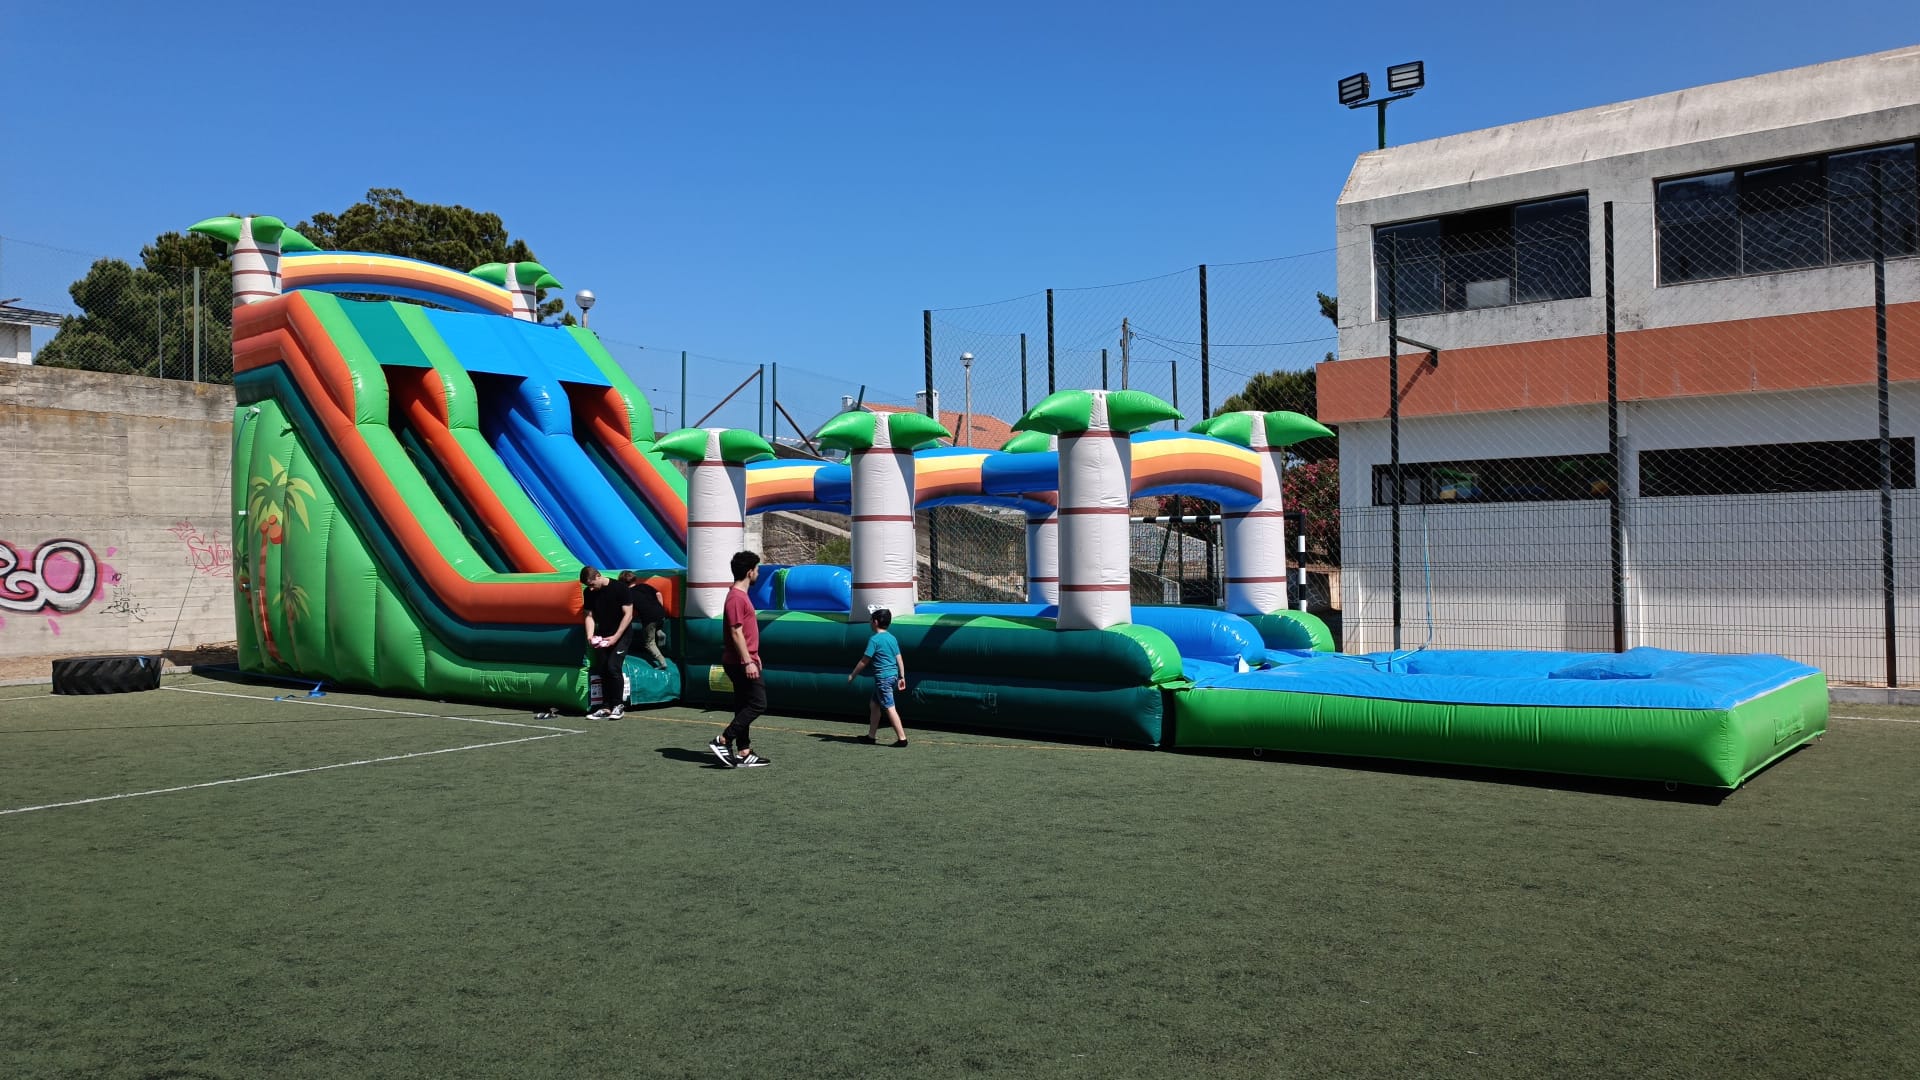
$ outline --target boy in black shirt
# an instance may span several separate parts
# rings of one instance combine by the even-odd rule
[[[624,672],[624,661],[627,649],[626,634],[633,615],[632,602],[625,587],[601,574],[597,568],[589,566],[582,569],[584,623],[592,654],[589,681],[589,719],[620,720],[624,715],[627,694]]]
[[[643,580],[632,570],[620,572],[618,583],[627,588],[632,605],[632,628],[629,632],[627,651],[632,652],[637,648],[649,664],[657,669],[665,669],[666,663],[658,643],[667,616],[655,587]]]

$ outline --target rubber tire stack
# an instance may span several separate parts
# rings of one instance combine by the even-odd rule
[[[52,663],[52,694],[93,695],[137,692],[159,689],[163,658],[156,655],[116,655],[58,659]]]

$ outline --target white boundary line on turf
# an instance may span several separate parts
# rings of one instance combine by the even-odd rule
[[[584,734],[584,730],[545,725],[414,711],[406,711],[311,700],[303,697],[281,697],[283,702],[409,717],[454,720],[572,734]],[[170,691],[238,699],[271,702],[275,699],[261,696],[179,687],[161,687]]]
[[[1870,721],[1909,724],[1920,724],[1920,720],[1914,719],[1840,715],[1831,715],[1830,719],[1857,721]]]
[[[0,810],[0,816],[77,806],[138,797],[167,794],[312,773],[344,768],[524,743],[562,737],[563,732],[493,742],[380,757],[353,761],[166,788],[96,797],[41,805]]]

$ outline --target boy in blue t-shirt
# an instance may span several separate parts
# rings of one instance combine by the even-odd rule
[[[884,607],[871,611],[870,622],[873,633],[862,657],[848,677],[849,684],[871,662],[874,672],[874,688],[869,711],[870,721],[869,732],[857,741],[870,744],[875,743],[882,714],[890,721],[896,737],[893,747],[907,747],[908,740],[895,703],[895,690],[904,691],[906,685],[905,664],[898,641],[890,632],[891,612]]]

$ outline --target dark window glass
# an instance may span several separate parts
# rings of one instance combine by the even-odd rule
[[[1443,311],[1443,278],[1444,258],[1441,245],[1441,228],[1438,219],[1385,227],[1376,230],[1376,295],[1383,298],[1380,305],[1381,317],[1385,317],[1385,300],[1391,275],[1396,282],[1400,317]]]
[[[1376,318],[1386,318],[1389,261],[1393,259],[1400,317],[1590,295],[1590,247],[1587,224],[1587,197],[1583,195],[1501,207],[1376,228],[1374,234]]]
[[[1727,172],[1663,182],[1657,188],[1657,213],[1660,237],[1661,281],[1671,283],[1734,276],[1739,273],[1740,259],[1739,203],[1735,195],[1735,173]]]
[[[1827,199],[1822,159],[1811,159],[1792,163],[1743,170],[1739,177],[1743,274],[1758,274],[1813,267],[1825,264]]]
[[[1594,454],[1462,461],[1402,463],[1402,505],[1604,499],[1609,495],[1611,468],[1607,454]],[[1391,465],[1374,465],[1374,505],[1391,505],[1392,499]]]
[[[1694,448],[1640,452],[1640,493],[1652,497],[1875,490],[1879,487],[1879,441],[1859,440]],[[1915,439],[1908,437],[1891,439],[1893,487],[1907,489],[1915,487]]]
[[[1863,261],[1873,257],[1876,176],[1881,227],[1879,238],[1887,258],[1920,255],[1920,178],[1914,144],[1910,142],[1664,181],[1656,189],[1661,285]]]
[[[1873,257],[1873,228],[1876,172],[1878,180],[1882,234],[1886,257],[1920,255],[1920,181],[1916,177],[1916,146],[1910,143],[1830,156],[1827,175],[1830,206],[1829,257],[1835,263],[1864,261]]]
[[[1526,302],[1590,295],[1590,274],[1588,205],[1585,197],[1571,197],[1515,207],[1513,228],[1516,272],[1515,301]]]

